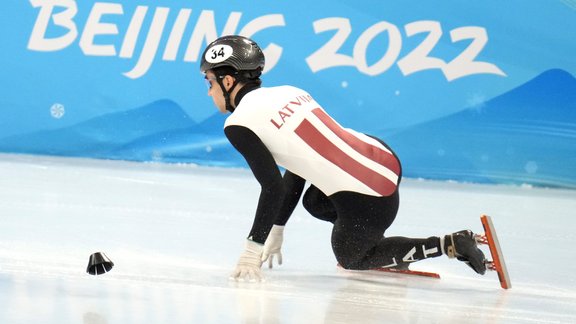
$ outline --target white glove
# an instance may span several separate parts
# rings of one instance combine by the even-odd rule
[[[274,256],[278,257],[278,265],[282,264],[281,246],[283,242],[283,236],[284,226],[277,225],[273,225],[273,226],[264,244],[263,254],[261,258],[262,262],[269,261],[269,268],[273,268],[273,264]]]
[[[252,282],[261,281],[262,277],[260,268],[262,263],[261,258],[263,247],[263,245],[250,240],[246,240],[245,251],[241,255],[238,261],[236,268],[230,276],[230,279],[239,280],[243,281],[247,279]]]

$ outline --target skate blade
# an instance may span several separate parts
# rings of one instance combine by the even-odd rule
[[[481,220],[485,232],[484,235],[476,234],[475,239],[478,244],[488,245],[492,259],[486,261],[486,266],[488,270],[497,272],[501,287],[504,289],[510,289],[512,286],[504,258],[493,223],[490,216],[482,215]]]

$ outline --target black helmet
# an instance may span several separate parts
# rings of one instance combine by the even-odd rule
[[[240,73],[241,76],[249,79],[258,78],[264,68],[265,62],[265,58],[263,53],[257,43],[250,39],[239,35],[231,35],[218,38],[207,46],[202,56],[201,60],[200,71],[205,74],[207,70],[211,70],[222,67],[231,67]]]

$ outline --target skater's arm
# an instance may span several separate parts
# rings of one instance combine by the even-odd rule
[[[299,201],[303,191],[305,184],[306,180],[303,178],[293,173],[288,170],[286,170],[284,174],[283,179],[286,190],[286,194],[274,224],[284,226],[292,214],[296,206]]]
[[[292,213],[300,198],[306,180],[287,170],[286,170],[283,177],[286,193],[273,226],[270,231],[264,245],[261,261],[264,262],[268,259],[269,268],[273,267],[275,257],[279,265],[282,265],[282,254],[281,249],[283,241],[283,234],[285,225]]]
[[[286,191],[281,173],[272,155],[260,138],[249,129],[242,126],[227,126],[224,131],[231,144],[242,154],[253,173],[256,179],[261,184],[261,191],[253,224],[248,237],[255,242],[260,243],[264,243],[272,226],[276,220],[279,211],[282,205]]]

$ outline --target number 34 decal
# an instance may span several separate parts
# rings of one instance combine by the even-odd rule
[[[337,30],[333,37],[323,46],[308,57],[306,61],[313,72],[338,66],[354,66],[362,73],[372,76],[380,74],[386,71],[396,62],[404,76],[417,72],[430,69],[441,69],[448,82],[469,75],[486,73],[507,76],[504,72],[494,64],[475,60],[489,40],[486,31],[483,27],[470,26],[457,28],[450,31],[450,38],[453,43],[468,39],[472,40],[468,46],[457,56],[447,63],[440,58],[429,55],[442,36],[442,29],[440,23],[436,21],[417,21],[404,26],[407,37],[423,33],[428,33],[423,41],[405,56],[397,60],[402,48],[402,37],[398,28],[394,25],[384,21],[376,23],[364,31],[359,37],[354,45],[352,55],[346,55],[338,52],[350,35],[351,31],[350,21],[346,18],[334,17],[315,21],[313,26],[316,34],[331,30]],[[389,43],[387,50],[378,61],[369,66],[366,57],[368,47],[375,37],[384,32],[387,32]]]

